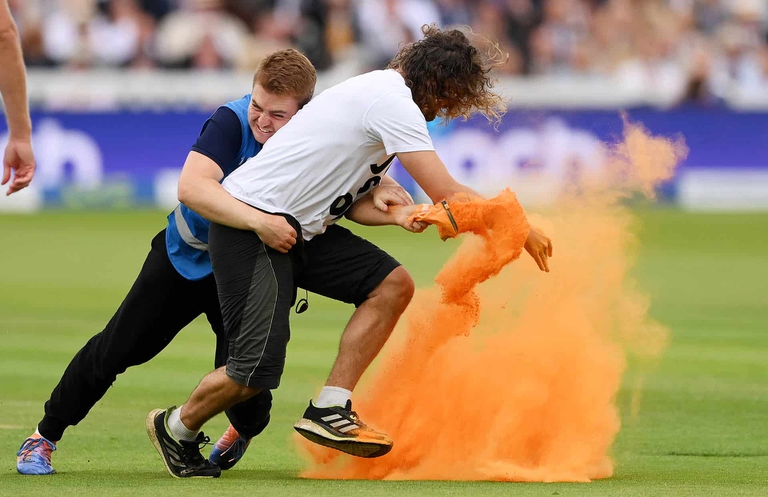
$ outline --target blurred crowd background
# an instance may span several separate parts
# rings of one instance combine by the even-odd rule
[[[716,105],[735,84],[743,89],[768,87],[768,1],[764,0],[9,0],[20,29],[28,67],[62,67],[74,70],[105,67],[124,68],[139,71],[151,68],[252,71],[264,53],[291,46],[304,51],[321,72],[351,61],[366,69],[382,67],[403,42],[419,39],[423,23],[436,22],[442,26],[469,25],[477,32],[500,42],[510,56],[502,74],[516,77],[551,76],[611,78],[623,87],[655,87],[661,92],[677,94],[681,100]]]

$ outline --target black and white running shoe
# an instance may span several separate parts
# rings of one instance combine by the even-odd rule
[[[167,425],[167,418],[176,407],[172,406],[166,410],[156,409],[150,412],[146,419],[146,426],[147,434],[161,456],[167,470],[175,478],[218,478],[221,474],[221,468],[207,460],[200,452],[200,448],[211,440],[200,431],[195,441],[178,441],[172,437]]]
[[[352,410],[351,401],[347,401],[346,407],[336,406],[321,408],[314,406],[311,400],[302,418],[294,426],[295,430],[312,442],[338,450],[357,457],[372,458],[383,456],[393,448],[393,442],[390,437],[367,426],[360,420],[356,412]]]

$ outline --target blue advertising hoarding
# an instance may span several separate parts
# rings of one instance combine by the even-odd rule
[[[172,206],[175,202],[175,187],[180,169],[208,114],[197,112],[119,112],[115,113],[38,113],[33,115],[33,141],[38,167],[34,183],[35,206],[96,208],[141,205]],[[509,186],[518,193],[524,203],[546,203],[556,196],[574,162],[584,167],[599,167],[601,146],[621,140],[623,124],[619,111],[549,111],[511,110],[495,130],[484,118],[474,118],[466,122],[456,121],[447,126],[432,125],[431,129],[437,150],[454,176],[478,190],[490,192]],[[667,197],[693,208],[768,208],[768,114],[733,112],[721,109],[686,108],[673,110],[637,109],[627,112],[630,121],[642,123],[653,134],[674,138],[683,136],[690,150],[689,156],[681,165],[674,181],[664,187]],[[391,173],[418,196],[418,189],[402,169],[395,167]],[[7,135],[4,122],[0,124],[0,146],[4,146]],[[0,210],[7,203],[0,200]]]

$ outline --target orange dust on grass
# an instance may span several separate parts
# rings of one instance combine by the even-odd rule
[[[634,261],[635,228],[632,214],[621,201],[640,192],[651,199],[656,185],[672,176],[676,166],[688,152],[683,142],[651,136],[642,126],[625,122],[623,142],[606,147],[604,166],[599,177],[585,177],[566,192],[545,217],[525,214],[513,193],[507,190],[487,201],[453,202],[450,207],[462,233],[471,232],[437,276],[435,287],[418,291],[387,346],[354,395],[355,407],[366,423],[391,435],[395,446],[388,455],[375,459],[356,458],[296,438],[309,462],[301,476],[309,478],[358,479],[542,481],[588,481],[612,476],[610,449],[621,426],[616,397],[623,380],[630,382],[631,404],[637,410],[642,375],[627,370],[628,361],[648,363],[664,351],[668,331],[648,316],[649,298],[637,288],[629,273]],[[543,273],[523,250],[530,223],[543,229],[553,239],[554,251],[549,273]]]

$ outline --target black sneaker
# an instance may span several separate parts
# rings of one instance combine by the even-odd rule
[[[312,442],[338,450],[354,456],[370,458],[380,457],[388,453],[393,447],[393,442],[390,437],[367,426],[360,420],[356,412],[351,410],[351,403],[349,399],[345,407],[337,406],[322,408],[314,406],[311,400],[302,418],[294,426],[296,431]]]
[[[177,441],[171,435],[167,426],[167,417],[177,407],[173,406],[166,410],[156,409],[150,412],[146,419],[146,426],[147,434],[161,456],[168,471],[175,478],[218,478],[221,474],[221,469],[203,457],[199,450],[211,440],[200,431],[195,441]]]

